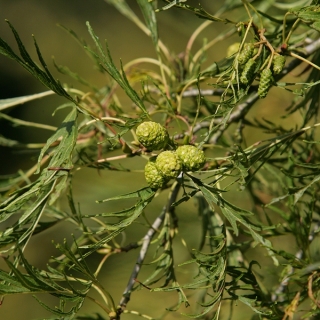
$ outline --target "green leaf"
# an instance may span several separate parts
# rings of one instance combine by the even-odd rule
[[[60,316],[64,319],[69,319],[68,317],[75,315],[81,307],[92,284],[91,280],[77,279],[72,277],[68,278],[65,274],[60,273],[56,270],[50,267],[49,270],[54,270],[54,273],[38,269],[30,264],[19,249],[19,256],[26,273],[24,273],[17,268],[9,259],[4,259],[10,269],[12,274],[0,271],[0,280],[2,280],[0,287],[0,294],[29,293],[43,294],[47,293],[59,298],[61,303],[59,308],[51,308],[36,297],[35,298],[44,308],[52,313]],[[81,269],[85,264],[78,261],[73,253],[68,248],[64,248],[72,262],[77,264],[78,269]],[[68,311],[64,310],[65,301],[73,303],[73,305]],[[72,286],[70,282],[70,278],[77,283],[77,290]],[[62,282],[66,287],[59,285],[58,282]]]
[[[19,244],[23,244],[23,243],[28,241],[36,227],[39,220],[47,203],[48,198],[53,190],[55,181],[53,180],[43,188],[35,187],[31,188],[30,191],[16,199],[10,203],[0,211],[4,212],[1,215],[1,221],[8,219],[12,214],[16,213],[16,210],[22,206],[38,191],[39,195],[33,203],[28,205],[28,206],[21,216],[18,221],[4,231],[0,233],[0,245],[2,246],[6,244],[8,240],[8,237],[13,237],[15,233],[20,234],[18,239],[16,239]],[[18,231],[24,227],[24,226],[28,226],[24,232]],[[18,207],[15,205],[19,203]],[[9,241],[12,242],[12,239]]]
[[[273,244],[268,240],[266,239],[257,232],[263,229],[262,227],[259,227],[251,223],[246,217],[253,215],[253,213],[249,211],[240,208],[232,204],[223,198],[215,189],[210,186],[205,184],[200,180],[192,177],[193,182],[196,184],[209,204],[214,211],[214,204],[218,206],[231,225],[236,236],[239,234],[238,226],[237,224],[239,223],[246,227],[252,235],[253,239],[265,247],[269,255],[273,260],[275,265],[278,265],[279,263],[275,256],[274,252],[271,249]]]
[[[254,306],[256,302],[256,300],[252,299],[239,295],[238,297],[239,301],[240,301],[251,308],[255,313],[265,315],[271,315],[273,311],[265,312],[259,310]]]
[[[76,297],[73,292],[55,283],[45,272],[45,276],[41,275],[40,270],[30,265],[20,250],[20,256],[22,260],[27,273],[22,273],[19,269],[15,267],[13,263],[6,258],[5,261],[10,269],[13,275],[7,274],[4,272],[1,273],[1,278],[7,282],[3,284],[6,287],[11,287],[11,284],[17,287],[19,286],[20,290],[24,290],[24,292],[45,293],[54,293],[55,291],[65,297]]]
[[[0,294],[2,295],[6,295],[20,293],[29,293],[30,291],[26,286],[22,285],[18,278],[19,277],[17,277],[2,270],[0,270]]]
[[[122,14],[127,18],[134,22],[136,22],[138,25],[142,22],[134,12],[129,6],[125,0],[104,0],[108,3],[112,5]]]
[[[128,226],[140,216],[146,206],[154,199],[155,193],[151,188],[147,187],[148,188],[143,188],[135,192],[112,198],[102,201],[103,202],[110,200],[122,200],[135,197],[139,197],[140,199],[135,205],[129,208],[116,212],[99,214],[94,216],[99,216],[108,217],[126,217],[117,223],[113,224],[107,224],[108,230],[116,230],[119,228],[124,228]],[[84,218],[89,218],[89,215],[85,215]]]
[[[81,253],[81,252],[78,247],[77,241],[74,239],[73,243],[74,243],[76,250],[75,248],[76,253],[73,252],[72,248],[70,248],[66,240],[64,240],[63,244],[57,244],[56,247],[58,249],[65,255],[68,260],[72,265],[72,268],[80,272],[84,275],[91,276],[91,274],[90,270]],[[81,257],[79,259],[78,255],[79,256]]]
[[[79,246],[80,249],[91,249],[83,255],[84,258],[88,257],[90,255],[95,252],[96,252],[96,250],[101,248],[102,246],[110,241],[120,234],[125,230],[124,226],[123,228],[119,228],[109,233],[108,234],[108,235],[104,237],[94,244],[84,245]]]
[[[126,93],[131,100],[145,113],[148,113],[142,101],[134,89],[130,85],[126,77],[124,70],[121,67],[121,74],[118,70],[114,64],[108,47],[106,42],[106,54],[103,49],[100,41],[98,37],[97,37],[88,21],[87,24],[88,30],[101,56],[99,56],[93,52],[96,56],[100,61],[102,68],[106,70],[122,88]]]
[[[307,1],[305,0],[296,0],[298,1],[288,3],[280,2],[273,2],[273,6],[280,9],[284,10],[288,10],[292,8],[293,7],[297,7],[306,5]]]
[[[273,198],[270,202],[265,205],[265,207],[271,206],[275,203],[279,202],[288,197],[290,195],[289,193],[284,195],[283,195],[279,197]]]
[[[279,262],[275,255],[273,250],[272,249],[273,247],[271,242],[262,236],[257,232],[256,232],[252,229],[251,228],[250,232],[253,238],[256,242],[261,244],[267,251],[268,255],[272,258],[273,261],[275,266],[279,266]]]
[[[25,48],[17,32],[10,22],[6,20],[10,27],[17,43],[22,59],[14,53],[14,52],[11,48],[4,40],[0,38],[0,54],[4,55],[11,59],[16,61],[37,79],[48,88],[55,92],[57,94],[66,98],[75,103],[76,102],[64,89],[58,80],[55,80],[49,71],[47,66],[42,56],[36,40],[34,38],[34,44],[36,48],[37,54],[44,71],[38,67],[38,65],[34,62]]]
[[[308,184],[304,187],[299,190],[300,191],[295,192],[294,197],[294,204],[296,204],[303,195],[307,189],[311,187],[312,185],[320,180],[320,175],[317,176]]]
[[[224,199],[222,197],[215,189],[210,186],[203,183],[199,180],[193,177],[192,179],[197,185],[199,189],[202,193],[213,210],[214,210],[213,204],[217,205],[221,209],[223,213],[230,223],[236,235],[238,235],[238,231],[237,222],[241,222],[242,224],[247,225],[246,219],[245,221],[243,217],[252,215],[252,213],[248,211],[239,208],[231,204]]]
[[[92,53],[92,51],[89,46],[84,39],[80,38],[73,30],[66,27],[60,24],[57,25],[72,36],[80,46],[82,49],[87,48],[87,50],[85,50],[86,54],[93,60],[98,70],[103,73],[104,71],[100,64],[99,63],[99,59],[97,59],[96,54]]]
[[[136,191],[121,195],[105,199],[106,200],[101,200],[97,201],[97,203],[101,203],[111,201],[117,200],[121,200],[135,198],[148,199],[152,194],[153,196],[154,192],[151,188],[148,187],[146,187]]]
[[[1,234],[0,239],[0,247],[5,246],[9,244],[19,242],[19,239],[23,239],[24,235],[28,232],[29,226],[23,227],[26,224],[21,224],[15,228],[14,227],[12,232],[5,230],[5,232]],[[32,231],[32,235],[35,235],[47,230],[55,225],[56,225],[57,221],[52,221],[50,222],[39,222]]]
[[[139,5],[144,17],[147,26],[151,33],[151,38],[156,48],[158,44],[158,35],[157,22],[154,8],[152,3],[148,1],[142,0],[137,0],[138,5]]]
[[[27,103],[27,102],[42,98],[51,95],[55,93],[52,91],[46,91],[44,92],[35,94],[24,96],[6,99],[0,99],[0,111],[4,110],[17,105]],[[1,42],[1,38],[0,40]]]
[[[62,318],[62,319],[67,320],[73,320],[75,315],[79,311],[83,304],[85,299],[84,297],[77,297],[77,302],[76,306],[72,307],[69,311],[65,311],[58,308],[52,308],[44,303],[38,298],[35,296],[33,296],[42,307],[51,313],[56,315],[59,316],[59,320]]]
[[[320,5],[314,5],[312,6],[308,6],[297,9],[290,10],[289,12],[295,15],[300,19],[308,24],[312,28],[320,32]]]
[[[51,147],[54,142],[59,141],[58,145],[55,149],[52,157],[49,164],[49,167],[58,168],[62,167],[66,169],[70,169],[73,167],[72,156],[73,150],[75,146],[77,137],[77,122],[76,124],[77,116],[77,109],[73,106],[72,110],[66,117],[55,133],[47,140],[46,144],[41,151],[38,160],[38,168],[36,172],[37,174],[40,170],[40,164],[43,157],[47,150]]]
[[[53,191],[57,188],[51,200],[51,204],[56,199],[65,186],[67,179],[67,172],[63,171],[56,171],[44,170],[39,178],[35,182],[28,185],[14,193],[5,201],[0,206],[0,222],[7,220],[11,216],[22,209],[22,214],[18,221],[13,224],[4,231],[0,233],[0,246],[15,241],[20,244],[26,243],[36,229],[38,223],[47,204],[49,198]],[[39,165],[45,153],[54,142],[60,139],[58,146],[57,146],[48,167],[63,167],[72,168],[72,156],[77,136],[77,127],[76,125],[77,111],[74,106],[72,110],[68,115],[62,124],[51,138],[49,138],[45,146],[42,150],[39,157]]]
[[[80,83],[88,87],[94,91],[95,92],[99,92],[99,89],[80,76],[78,73],[72,72],[69,68],[65,66],[57,65],[53,59],[53,61],[54,65],[59,72],[65,75],[67,75],[78,81]]]
[[[306,22],[312,22],[311,27],[312,27],[318,31],[320,31],[319,27],[320,19],[320,5],[314,5],[312,6],[307,6],[297,9],[293,9],[289,11],[291,13],[295,15],[302,20]]]

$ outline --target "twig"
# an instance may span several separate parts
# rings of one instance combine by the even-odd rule
[[[320,70],[320,67],[308,60],[304,58],[299,55],[296,54],[292,52],[291,51],[290,55],[295,58],[298,59],[299,59],[315,68],[316,69]]]
[[[296,269],[291,266],[290,267],[284,276],[283,279],[280,284],[274,292],[271,297],[272,301],[278,301],[282,302],[284,300],[283,297],[279,297],[285,290],[289,283],[290,277],[294,272],[295,270]],[[320,219],[315,225],[313,229],[308,238],[309,242],[311,243],[314,239],[317,233],[320,226]],[[301,260],[303,257],[303,250],[301,249],[296,252],[295,257],[297,260]]]
[[[295,269],[291,266],[290,267],[287,272],[280,284],[273,294],[271,295],[271,299],[273,302],[276,301],[282,301],[284,300],[283,297],[279,298],[279,295],[283,293],[288,285],[290,277],[293,274]],[[303,251],[301,250],[300,250],[295,254],[295,258],[298,260],[300,260],[301,259],[303,255]]]
[[[229,124],[238,120],[243,117],[243,116],[256,101],[257,101],[258,97],[257,93],[252,93],[254,94],[250,95],[246,101],[238,105],[236,109],[230,116],[226,124]],[[194,133],[204,128],[207,128],[211,126],[209,125],[217,125],[221,124],[224,119],[222,117],[220,118],[213,119],[210,121],[206,121],[200,122],[195,125],[193,129],[193,133]],[[214,135],[210,140],[210,143],[215,144],[218,139],[226,128],[226,126],[222,128],[221,127],[221,131],[216,137],[216,139]],[[175,140],[181,139],[188,133],[186,132],[173,136]]]
[[[192,88],[194,89],[189,89],[183,92],[182,91],[181,97],[185,98],[188,97],[198,97],[199,95],[204,96],[221,96],[221,94],[225,92],[225,89],[218,88],[212,89],[204,89]],[[158,89],[147,87],[146,87],[149,92],[152,93],[161,94],[161,91]],[[178,95],[174,93],[173,92],[172,96],[175,97]]]
[[[256,92],[248,96],[245,102],[242,103],[237,106],[235,111],[232,112],[230,116],[225,125],[218,130],[210,139],[210,144],[216,144],[218,140],[225,130],[227,129],[228,125],[238,120],[244,116],[259,98]],[[223,118],[217,118],[210,121],[205,121],[197,124],[194,128],[193,132],[198,131],[203,128],[207,128],[213,125],[217,125],[221,124],[224,120]],[[299,59],[295,59],[284,68],[282,72],[277,78],[276,80],[281,79],[299,65],[302,61]],[[304,48],[305,56],[308,56],[312,54],[320,48],[320,39],[318,39],[313,42]],[[175,139],[180,139],[186,134],[184,133],[175,136]]]
[[[128,282],[127,286],[124,291],[121,299],[119,305],[124,309],[129,301],[130,299],[132,289],[135,283],[135,280],[140,272],[141,266],[145,258],[148,248],[153,237],[156,231],[160,226],[162,223],[165,216],[166,211],[166,207],[165,205],[161,213],[156,219],[146,234],[143,239],[143,243],[138,257],[132,273]]]
[[[7,120],[8,121],[10,121],[16,125],[28,126],[36,128],[48,130],[52,131],[56,131],[57,129],[57,127],[49,125],[38,123],[27,121],[15,118],[3,113],[0,113],[0,118],[3,118]]]
[[[209,143],[212,144],[216,144],[218,140],[225,130],[227,129],[228,125],[244,117],[244,116],[259,98],[258,94],[255,92],[248,97],[246,101],[240,104],[234,112],[232,112],[230,116],[225,125],[225,126],[222,127],[210,138]],[[213,120],[218,120],[220,121],[214,124],[219,124],[224,120],[222,119],[215,119]]]
[[[129,280],[127,286],[124,291],[121,299],[119,304],[122,308],[123,311],[129,301],[133,287],[136,282],[135,280],[140,272],[142,264],[146,256],[149,246],[154,235],[161,225],[164,219],[166,213],[170,208],[172,204],[176,200],[180,187],[180,185],[177,181],[173,186],[166,205],[164,206],[160,215],[156,218],[151,227],[146,234],[143,239],[143,243],[141,248],[135,265]]]
[[[237,106],[235,111],[233,111],[223,127],[220,128],[209,140],[211,144],[216,144],[218,140],[225,130],[227,129],[228,125],[238,120],[244,116],[250,109],[258,99],[258,93],[254,92],[242,103]],[[204,128],[208,128],[213,125],[218,125],[222,123],[225,119],[223,117],[219,117],[211,120],[212,121],[204,121],[196,124],[193,130],[194,133]],[[282,78],[290,72],[299,65],[303,60],[296,58],[287,65],[276,79],[276,81]],[[320,48],[320,38],[311,43],[304,47],[304,57],[309,56]],[[186,97],[195,95],[199,95],[199,90],[196,89],[183,92],[182,97]],[[200,93],[202,95],[215,95],[219,89],[212,90],[201,90]],[[182,139],[189,132],[183,132],[185,133],[178,134],[174,136],[174,140]]]

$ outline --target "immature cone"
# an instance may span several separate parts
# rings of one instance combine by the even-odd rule
[[[172,179],[170,178],[175,178],[178,176],[182,169],[182,164],[176,152],[170,151],[165,151],[161,153],[157,156],[156,163],[157,168],[165,178]]]
[[[177,148],[176,152],[179,158],[182,162],[183,168],[186,171],[196,171],[203,167],[206,161],[206,158],[203,151],[198,149],[194,146],[189,145],[185,145]]]
[[[157,167],[154,159],[150,159],[147,163],[145,167],[145,177],[146,181],[151,188],[155,188],[157,189],[163,187],[163,185],[169,180],[167,179],[166,179],[158,169]]]
[[[254,44],[252,43],[246,43],[243,48],[238,57],[238,60],[239,64],[243,65],[253,56],[254,50]]]
[[[240,78],[240,82],[244,84],[249,84],[253,80],[255,68],[256,68],[256,64],[255,60],[251,59],[249,59],[246,63],[243,70],[241,75]]]
[[[265,98],[274,80],[270,69],[264,69],[261,73],[260,77],[260,81],[258,89],[258,94],[260,98]]]
[[[162,126],[158,123],[150,121],[149,121],[141,123],[138,127],[137,126],[136,133],[137,137],[139,141],[143,146],[152,151],[154,150],[158,150],[162,149],[167,145],[169,138],[169,136],[167,130]]]
[[[280,74],[284,67],[286,60],[286,58],[284,56],[278,55],[273,58],[273,70],[274,74]]]

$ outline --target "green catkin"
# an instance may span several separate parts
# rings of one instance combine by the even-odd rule
[[[251,59],[249,59],[245,65],[240,77],[240,82],[246,85],[252,82],[252,81],[254,77],[254,72],[256,67],[256,63],[255,60]]]
[[[243,48],[238,57],[238,61],[240,65],[244,65],[253,55],[254,51],[254,44],[252,43],[246,43]]]
[[[260,77],[260,81],[258,89],[258,94],[260,98],[265,98],[274,80],[272,75],[272,71],[269,69],[264,69],[261,73]]]
[[[284,67],[286,60],[285,56],[277,55],[273,58],[273,70],[274,74],[280,74],[282,71]]]

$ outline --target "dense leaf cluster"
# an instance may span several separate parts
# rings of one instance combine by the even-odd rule
[[[0,101],[0,111],[55,93],[65,98],[67,103],[57,108],[69,108],[69,113],[41,149],[37,164],[29,170],[1,178],[0,222],[3,226],[0,233],[1,256],[9,269],[0,271],[0,292],[2,296],[17,294],[34,294],[39,303],[53,314],[54,319],[85,319],[79,314],[85,299],[101,307],[101,315],[89,315],[86,319],[119,319],[128,312],[148,319],[157,318],[130,310],[130,298],[138,288],[177,294],[177,302],[167,309],[176,312],[183,305],[190,310],[185,316],[204,319],[219,319],[223,309],[233,320],[238,318],[233,312],[235,304],[244,304],[248,310],[248,319],[317,319],[320,314],[320,260],[318,251],[311,251],[319,239],[320,215],[320,169],[319,124],[320,6],[317,1],[300,0],[296,2],[225,0],[217,13],[201,5],[194,7],[184,0],[158,2],[137,0],[145,21],[139,19],[126,1],[107,0],[151,38],[158,59],[144,58],[116,67],[107,44],[102,43],[88,22],[87,26],[94,46],[90,47],[71,30],[64,28],[86,51],[99,71],[108,77],[109,83],[101,90],[66,67],[55,65],[58,70],[85,85],[87,92],[63,85],[52,76],[35,40],[35,47],[40,63],[33,61],[14,27],[8,22],[19,49],[20,56],[0,37],[0,53],[17,62],[51,91],[39,94]],[[130,174],[133,169],[114,164],[139,158],[142,176],[145,162],[158,155],[155,149],[142,148],[135,131],[138,125],[146,121],[157,121],[170,132],[170,143],[161,155],[191,144],[206,153],[206,163],[203,158],[195,173],[180,169],[158,189],[147,186],[100,202],[119,201],[125,208],[114,212],[96,213],[82,212],[74,202],[72,187],[74,173],[82,169],[124,171]],[[169,10],[188,10],[191,19],[197,16],[204,20],[191,36],[185,52],[175,56],[163,43],[158,35],[157,14],[164,14]],[[59,225],[72,223],[78,230],[71,244],[63,239],[55,244],[57,252],[44,271],[33,266],[25,256],[25,250],[34,235]],[[109,257],[137,249],[137,261],[128,261],[132,266],[132,274],[128,274],[122,297],[113,296],[113,292],[100,281],[100,274]],[[181,235],[179,207],[195,200],[201,233],[192,235],[198,243],[197,249],[190,246],[188,238],[182,240],[188,258],[178,266],[175,260],[176,250],[181,250],[176,241]],[[193,41],[201,36],[202,30],[219,23],[224,25],[224,31],[196,52]],[[144,223],[146,230],[144,237],[123,243],[120,238],[135,222]],[[235,41],[239,43],[230,55],[219,61],[212,61],[209,52],[212,47],[220,50],[222,43],[230,44]],[[282,90],[289,91],[290,101],[283,101],[271,110],[283,110],[282,118],[264,113],[269,104],[280,102],[272,97]],[[152,223],[147,211],[154,206],[155,200],[163,192],[167,196],[163,208]],[[52,129],[46,124],[27,123],[3,113],[0,117],[15,124]],[[41,301],[41,294],[52,294],[59,302],[55,309]],[[139,273],[145,261],[154,266],[149,276],[141,280]],[[1,136],[0,144],[12,147],[27,148],[27,146]],[[122,105],[121,93],[125,93],[134,106],[130,111]],[[94,270],[88,262],[95,252],[99,255],[99,263]],[[67,196],[69,207],[63,210],[59,205],[59,198]],[[297,79],[289,74],[302,64],[304,68]],[[194,270],[181,279],[177,270]],[[267,274],[276,275],[273,284],[268,279]],[[150,68],[142,68],[139,63],[152,64]],[[238,194],[247,201],[239,204]],[[109,156],[114,149],[118,151],[117,156]],[[95,290],[99,295],[99,300],[92,295]],[[285,245],[289,238],[292,246]]]

